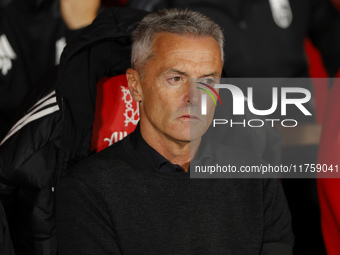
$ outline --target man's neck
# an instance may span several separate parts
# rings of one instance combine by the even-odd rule
[[[176,164],[180,166],[187,172],[189,169],[190,162],[194,157],[198,149],[201,139],[201,138],[195,140],[191,142],[189,141],[181,141],[172,139],[163,134],[163,135],[158,134],[154,132],[148,132],[147,129],[141,126],[140,131],[143,138],[149,145],[164,157],[170,161],[171,163]]]

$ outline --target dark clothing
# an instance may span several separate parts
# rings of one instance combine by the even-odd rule
[[[79,163],[67,177],[61,181],[57,191],[57,229],[60,254],[212,254],[251,254],[285,254],[292,254],[293,238],[291,230],[290,215],[282,189],[276,179],[190,179],[190,173],[168,173],[155,168],[135,151],[131,142],[131,135],[123,140]],[[242,151],[225,148],[226,160],[233,165],[246,164],[250,162],[264,162],[252,154]]]
[[[74,36],[75,32],[68,30],[61,17],[58,0],[45,0],[38,4],[38,1],[28,0],[29,1],[15,0],[10,0],[0,8],[0,140],[4,137],[13,123],[17,112],[25,97],[34,89],[42,75],[59,63],[60,54],[66,43]]]
[[[125,73],[126,69],[131,66],[130,61],[130,34],[146,12],[119,8],[113,8],[102,13],[91,26],[86,29],[73,44],[68,44],[64,53],[59,69],[55,69],[41,80],[24,103],[21,113],[18,118],[18,124],[6,137],[6,141],[0,141],[0,193],[7,216],[13,242],[17,255],[53,255],[57,254],[55,222],[55,195],[54,191],[58,178],[68,165],[90,154],[92,128],[94,119],[94,112],[96,97],[96,83],[104,76],[113,76]],[[70,145],[65,147],[64,142]]]
[[[9,229],[5,213],[0,199],[0,251],[2,255],[13,255],[15,254],[10,236]]]
[[[171,172],[181,172],[185,171],[180,166],[176,164],[172,164],[170,161],[165,158],[154,149],[148,144],[146,142],[141,135],[139,125],[138,125],[135,130],[131,135],[131,140],[134,150],[146,161],[150,163],[151,163],[152,167],[155,168],[162,170],[160,171]]]

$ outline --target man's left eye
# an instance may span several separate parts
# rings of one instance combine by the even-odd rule
[[[212,78],[206,78],[208,79],[203,79],[201,82],[208,85],[213,85],[215,82],[216,81]]]

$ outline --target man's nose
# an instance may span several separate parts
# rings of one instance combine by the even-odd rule
[[[201,94],[199,90],[198,88],[197,90],[197,84],[192,80],[187,82],[186,87],[187,92],[186,92],[188,95],[186,99],[188,101],[185,101],[191,105],[198,105],[200,96]]]

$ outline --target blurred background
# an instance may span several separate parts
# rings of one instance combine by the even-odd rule
[[[172,0],[49,0],[0,0],[0,140],[2,140],[13,124],[27,96],[36,90],[40,79],[48,72],[60,63],[60,57],[65,46],[73,41],[104,9],[122,7],[150,11],[173,7],[188,8],[202,12],[221,26],[225,34],[225,61],[224,72],[228,77],[251,78],[326,78],[320,83],[310,82],[310,90],[314,92],[309,107],[313,114],[310,118],[301,118],[298,123],[304,123],[292,132],[284,129],[279,130],[282,134],[282,146],[281,163],[286,164],[316,163],[323,122],[332,86],[340,66],[340,0],[190,0],[186,1]],[[317,185],[315,179],[283,179],[282,182],[292,214],[294,232],[296,237],[294,254],[327,254],[322,234]],[[16,219],[12,217],[15,209],[7,197],[3,202],[6,215],[2,215],[3,219],[7,219],[9,226]],[[13,244],[17,254],[26,254],[20,248],[20,242],[12,235]],[[257,98],[258,106],[266,103],[261,96]]]

